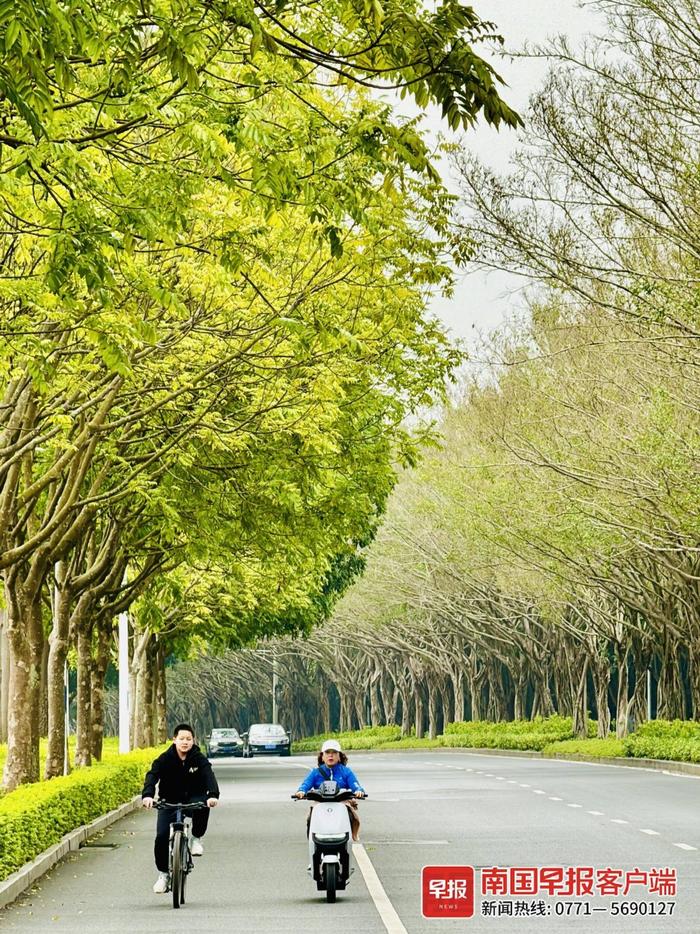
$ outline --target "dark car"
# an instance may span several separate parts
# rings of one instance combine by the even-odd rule
[[[236,729],[232,728],[214,728],[206,741],[208,758],[219,756],[238,756],[240,757],[244,755],[244,741]]]
[[[246,743],[243,755],[247,757],[265,754],[271,755],[290,756],[291,742],[289,734],[280,724],[265,724],[252,724],[244,735]]]

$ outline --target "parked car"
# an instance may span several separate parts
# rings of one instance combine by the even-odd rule
[[[291,749],[291,739],[289,733],[279,724],[260,723],[251,725],[247,732],[243,734],[245,741],[244,756],[249,758],[255,755],[269,754],[289,757]]]
[[[240,757],[244,755],[244,740],[235,728],[213,728],[206,742],[207,752],[209,758],[220,756],[238,756]]]

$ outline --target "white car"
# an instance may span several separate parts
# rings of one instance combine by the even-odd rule
[[[243,755],[248,758],[258,755],[272,755],[289,756],[291,751],[291,741],[289,733],[279,724],[259,724],[251,724],[246,734],[244,732],[245,744]]]

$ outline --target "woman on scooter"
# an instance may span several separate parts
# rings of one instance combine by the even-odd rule
[[[312,769],[300,785],[295,796],[302,799],[309,790],[319,788],[324,781],[332,780],[336,782],[339,788],[347,788],[353,791],[356,799],[365,797],[365,791],[354,773],[347,765],[347,756],[342,750],[339,742],[333,738],[324,742],[318,755],[318,764],[316,768]],[[357,800],[345,801],[348,808],[352,830],[353,841],[358,842],[360,821],[357,811]],[[307,821],[307,836],[310,817],[310,811]]]

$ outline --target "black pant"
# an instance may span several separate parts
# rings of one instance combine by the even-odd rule
[[[176,809],[163,809],[158,811],[156,834],[154,849],[154,853],[157,870],[161,872],[169,872],[169,855],[168,850],[170,825],[176,818]],[[183,817],[189,813],[192,817],[192,835],[201,839],[206,832],[209,818],[210,808],[191,811],[183,810]]]

